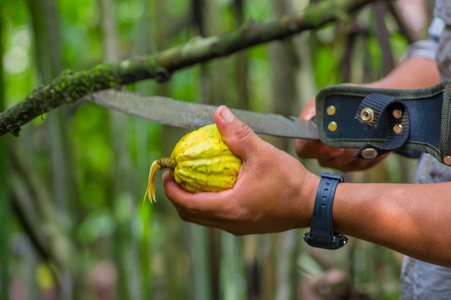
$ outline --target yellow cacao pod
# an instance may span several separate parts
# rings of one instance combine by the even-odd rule
[[[155,179],[156,171],[163,168],[170,168],[172,177],[182,188],[190,192],[217,192],[232,188],[235,183],[242,164],[241,159],[232,152],[220,135],[215,124],[211,124],[187,134],[179,141],[174,148],[170,158],[162,158],[153,162],[149,173],[148,186],[143,200],[148,196],[150,201],[155,201]]]

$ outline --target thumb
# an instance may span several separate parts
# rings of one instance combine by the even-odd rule
[[[258,146],[261,140],[253,131],[250,127],[236,117],[226,106],[222,105],[217,108],[214,116],[216,125],[222,137],[233,152],[245,160],[258,151]]]

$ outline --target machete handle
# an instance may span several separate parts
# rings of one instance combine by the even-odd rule
[[[421,89],[384,89],[345,85],[330,86],[320,90],[316,97],[316,119],[319,138],[323,143],[332,147],[343,148],[360,148],[360,157],[371,159],[389,151],[393,151],[411,157],[419,157],[418,153],[428,153],[443,163],[451,158],[451,106],[450,79],[432,87]]]

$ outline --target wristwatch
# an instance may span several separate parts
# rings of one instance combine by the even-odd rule
[[[322,173],[320,183],[319,183],[315,200],[314,209],[311,224],[310,232],[305,233],[303,236],[305,242],[311,246],[326,249],[338,249],[344,246],[347,242],[347,237],[343,234],[335,233],[333,230],[333,220],[332,213],[334,196],[336,188],[339,182],[343,182],[343,177],[340,175],[332,173]]]

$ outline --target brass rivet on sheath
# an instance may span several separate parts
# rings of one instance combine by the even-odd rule
[[[447,165],[451,165],[451,157],[449,154],[447,157],[446,155],[443,159],[443,162]]]
[[[333,132],[337,130],[337,126],[338,126],[336,122],[333,121],[328,124],[328,129]]]
[[[395,126],[394,124],[393,131],[397,134],[398,134],[402,133],[403,129],[403,128],[401,124],[396,124]]]
[[[372,122],[374,118],[374,112],[371,108],[367,107],[366,107],[361,110],[360,117],[363,122],[368,123]]]
[[[402,118],[403,114],[401,110],[400,109],[396,109],[392,111],[394,112],[392,113],[394,118],[397,119],[398,119]]]
[[[376,149],[372,148],[367,148],[363,150],[362,150],[361,154],[362,158],[367,159],[373,159],[377,157],[378,155],[378,153]]]
[[[331,116],[335,115],[336,111],[336,110],[335,106],[331,105],[327,107],[326,111],[329,116]]]

